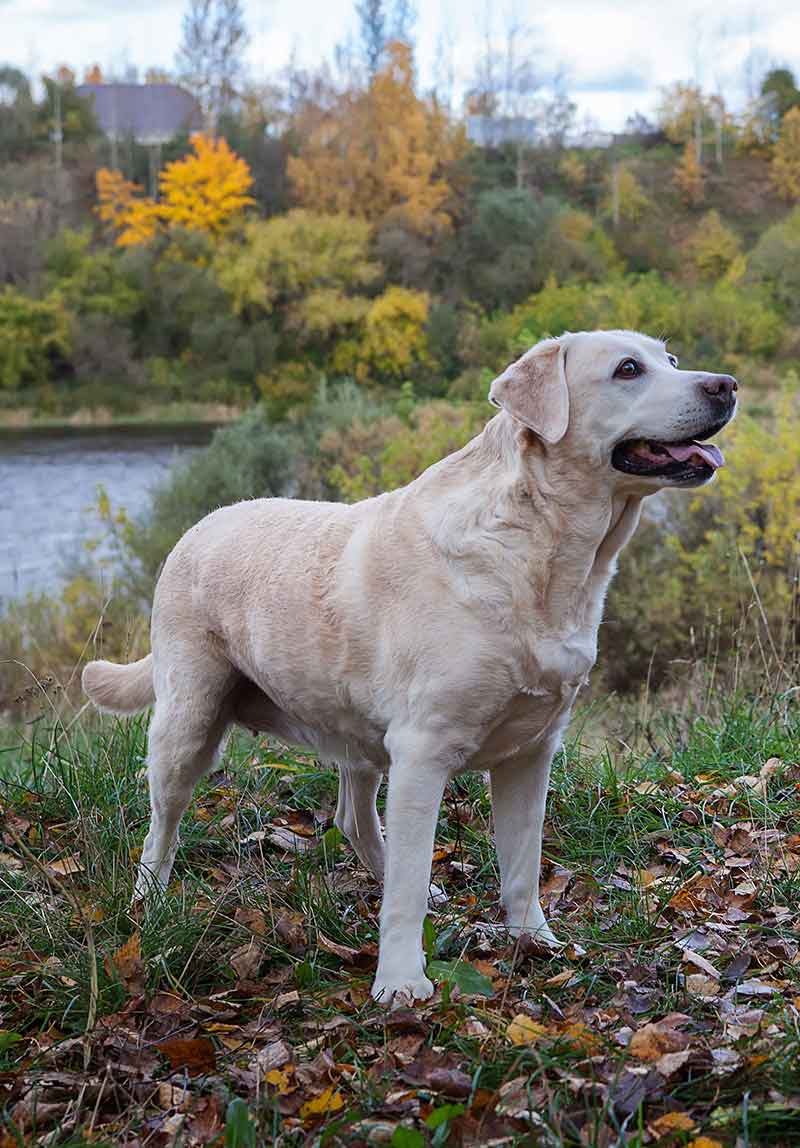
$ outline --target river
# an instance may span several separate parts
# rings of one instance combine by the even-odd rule
[[[30,593],[57,590],[64,578],[65,567],[77,555],[88,553],[85,544],[103,534],[96,508],[99,488],[104,487],[114,508],[123,507],[132,517],[146,508],[152,489],[164,480],[173,466],[210,439],[214,427],[207,425],[10,432],[0,434],[0,602]],[[102,546],[91,559],[100,567],[103,557]]]

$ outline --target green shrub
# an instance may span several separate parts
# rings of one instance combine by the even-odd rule
[[[33,299],[14,288],[8,287],[0,293],[0,389],[18,391],[47,383],[63,372],[70,353],[69,318],[59,298],[51,296],[41,300]]]

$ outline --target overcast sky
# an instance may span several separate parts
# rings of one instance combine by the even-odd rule
[[[721,90],[734,107],[745,101],[748,84],[772,63],[788,65],[800,75],[800,0],[722,0],[717,5],[688,0],[655,3],[648,0],[417,0],[417,57],[422,84],[428,88],[445,72],[453,72],[457,94],[467,86],[485,37],[488,10],[493,13],[495,43],[499,48],[509,17],[534,29],[526,48],[544,77],[560,69],[581,119],[589,115],[601,128],[618,129],[632,112],[653,113],[660,87],[676,80],[698,78],[708,89]],[[126,66],[172,68],[186,0],[0,0],[0,59],[35,75],[66,62],[81,75],[85,67],[97,61],[105,71],[123,72]],[[334,46],[355,33],[354,0],[244,0],[251,40],[248,52],[249,70],[259,79],[277,75],[292,57],[305,67],[332,58]]]

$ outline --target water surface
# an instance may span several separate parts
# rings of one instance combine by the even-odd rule
[[[57,590],[64,578],[65,567],[76,555],[87,554],[85,543],[102,535],[103,531],[96,509],[99,488],[104,487],[114,508],[123,507],[132,517],[146,508],[151,490],[165,479],[172,466],[209,440],[214,428],[208,425],[176,426],[17,432],[0,434],[0,601],[34,592]],[[101,547],[91,561],[100,570],[105,552]]]

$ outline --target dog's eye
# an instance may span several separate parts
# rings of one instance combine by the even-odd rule
[[[677,368],[679,364],[678,358],[674,355],[668,353],[668,359],[671,365],[675,368]]]
[[[629,358],[622,361],[615,370],[614,377],[625,379],[632,379],[637,377],[643,373],[641,366],[635,359]]]

